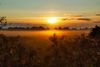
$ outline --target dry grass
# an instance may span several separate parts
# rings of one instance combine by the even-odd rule
[[[63,36],[58,38],[55,33],[53,36],[48,39],[52,42],[51,46],[48,47],[45,51],[46,52],[42,52],[40,48],[36,49],[33,47],[32,49],[22,46],[26,44],[28,44],[24,41],[23,37],[16,36],[12,37],[10,36],[0,35],[0,67],[99,67],[100,65],[100,39],[92,38],[89,37],[84,35],[79,36],[69,39]]]

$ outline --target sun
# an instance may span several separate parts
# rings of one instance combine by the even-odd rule
[[[48,18],[48,23],[53,24],[55,24],[57,22],[57,18],[55,17],[52,17]]]

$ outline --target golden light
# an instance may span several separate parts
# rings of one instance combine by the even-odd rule
[[[52,17],[48,18],[48,23],[53,24],[55,24],[57,22],[57,18],[55,17]]]

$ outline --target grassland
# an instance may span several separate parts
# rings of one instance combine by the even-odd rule
[[[66,36],[57,37],[56,34],[55,34],[48,38],[48,39],[51,43],[52,44],[47,47],[42,48],[34,46],[37,45],[39,44],[34,44],[27,41],[31,39],[26,39],[20,36],[8,36],[1,34],[0,37],[0,67],[99,67],[100,65],[100,38],[94,37],[89,36],[89,34],[87,35],[82,34],[81,36],[78,36],[71,38],[70,39],[65,37]],[[34,47],[28,47],[24,45],[29,45],[32,44],[33,46]]]

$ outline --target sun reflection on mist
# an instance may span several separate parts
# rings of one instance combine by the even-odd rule
[[[45,30],[44,35],[50,36],[54,35],[54,34],[58,36],[62,36],[63,34],[63,32],[62,31],[54,30],[48,30],[50,31],[46,31]]]

